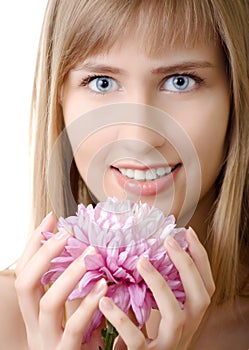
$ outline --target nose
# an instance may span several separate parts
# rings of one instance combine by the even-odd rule
[[[148,105],[135,103],[129,103],[127,109],[128,115],[126,115],[125,121],[119,125],[118,134],[118,140],[124,140],[124,147],[134,151],[138,153],[147,153],[153,148],[160,148],[165,142],[165,138],[163,134],[163,118],[161,114],[160,116],[160,111]]]
[[[118,135],[118,138],[121,139],[135,141],[136,143],[139,142],[142,144],[154,147],[159,147],[163,145],[165,141],[165,140],[162,135],[153,130],[149,127],[145,126],[127,125],[122,125],[120,128]]]

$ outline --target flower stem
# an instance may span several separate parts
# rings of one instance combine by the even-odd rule
[[[114,341],[117,336],[118,336],[118,333],[114,326],[107,320],[106,323],[107,327],[106,328],[102,330],[102,335],[104,340],[104,344],[105,344],[104,350],[112,350],[113,348]]]

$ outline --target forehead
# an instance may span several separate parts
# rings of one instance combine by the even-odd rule
[[[182,70],[193,70],[198,68],[215,67],[221,69],[225,67],[225,63],[226,61],[222,47],[219,42],[205,43],[196,43],[192,46],[186,47],[181,43],[178,43],[174,46],[163,47],[165,49],[152,55],[144,52],[143,48],[138,47],[136,39],[131,35],[123,38],[123,40],[115,43],[108,52],[101,52],[96,54],[90,55],[84,60],[78,63],[73,70],[81,70],[92,71],[109,74],[121,74],[125,75],[134,73],[136,75],[144,71],[160,74],[169,74],[167,67],[171,67],[171,71]]]
[[[150,56],[156,56],[164,51],[168,47],[192,47],[199,43],[206,42],[212,42],[218,38],[214,22],[213,11],[209,1],[189,0],[165,0],[135,1],[99,0],[91,5],[78,8],[77,17],[66,34],[70,40],[64,40],[69,43],[67,50],[67,58],[73,65],[80,61],[84,61],[87,57],[102,53],[107,53],[113,46],[122,42],[130,36],[134,39],[139,50]],[[70,15],[66,18],[70,19]]]

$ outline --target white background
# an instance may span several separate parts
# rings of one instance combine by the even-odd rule
[[[10,1],[1,1],[0,6],[0,109],[1,116],[0,133],[0,155],[1,159],[0,170],[0,269],[4,268],[15,261],[22,251],[27,235],[29,211],[29,186],[30,180],[29,175],[27,150],[28,144],[28,127],[31,93],[37,48],[43,16],[46,5],[46,0],[14,0]]]

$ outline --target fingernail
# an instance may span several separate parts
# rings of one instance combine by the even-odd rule
[[[144,269],[144,270],[148,272],[152,272],[154,269],[152,265],[148,260],[148,259],[143,256],[139,259],[140,266]]]
[[[81,255],[80,258],[80,259],[84,261],[84,260],[86,256],[95,254],[96,252],[95,248],[92,246],[88,246]]]
[[[171,236],[169,235],[166,239],[167,244],[172,248],[175,250],[179,250],[181,249],[179,245],[175,239]]]
[[[102,278],[102,279],[98,281],[95,285],[92,290],[92,293],[96,294],[100,294],[104,291],[106,284],[106,282],[104,278]]]
[[[189,227],[188,230],[187,230],[190,236],[190,237],[199,242],[199,239],[197,235],[193,229],[191,228],[193,227]]]
[[[54,236],[56,240],[60,240],[67,237],[71,236],[70,233],[65,230],[62,230],[60,231]]]
[[[51,210],[43,219],[41,223],[42,224],[46,222],[48,218],[52,215],[53,212]]]
[[[108,298],[106,297],[102,297],[100,301],[101,308],[104,310],[108,311],[113,310],[113,305],[112,301]]]

